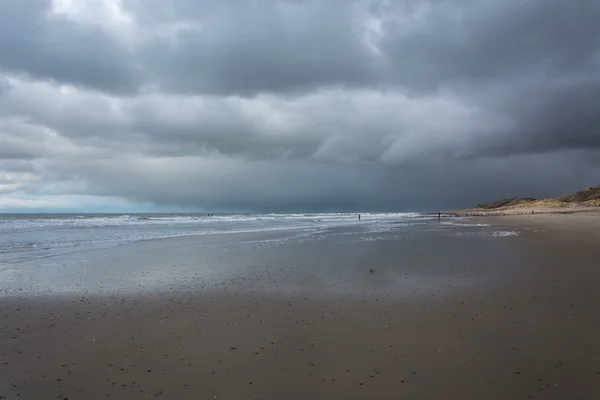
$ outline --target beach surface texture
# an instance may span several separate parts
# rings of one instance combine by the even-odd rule
[[[600,216],[587,213],[570,215],[530,215],[484,218],[435,218],[418,215],[352,215],[272,216],[259,220],[219,217],[175,222],[167,216],[156,224],[146,217],[91,222],[85,218],[72,222],[4,221],[0,258],[0,399],[492,399],[600,399]]]

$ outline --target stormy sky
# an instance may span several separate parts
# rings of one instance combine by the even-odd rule
[[[464,207],[501,197],[562,195],[600,182],[600,1],[528,0],[71,0],[0,0],[0,212],[23,211],[398,211]]]

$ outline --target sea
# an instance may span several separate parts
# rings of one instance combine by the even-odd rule
[[[306,213],[286,214],[64,214],[0,214],[0,296],[117,295],[144,292],[171,293],[175,292],[200,293],[237,288],[239,292],[259,290],[269,294],[294,293],[337,295],[352,293],[361,296],[385,293],[403,296],[478,282],[505,278],[508,266],[517,264],[510,238],[521,233],[469,218],[438,217],[422,213],[361,213],[359,220],[357,213]]]
[[[269,232],[285,235],[294,234],[298,237],[317,237],[337,227],[352,231],[358,229],[355,233],[367,239],[376,240],[377,235],[402,230],[414,234],[436,231],[457,236],[487,235],[496,237],[515,236],[518,232],[489,230],[487,224],[480,224],[458,218],[444,218],[440,223],[435,215],[419,213],[362,213],[359,218],[357,213],[237,214],[151,214],[0,214],[0,265],[20,262],[84,251],[122,246],[142,241],[161,240],[182,237]]]

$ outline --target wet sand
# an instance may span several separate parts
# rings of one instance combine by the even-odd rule
[[[397,235],[356,242],[351,235],[301,242],[280,243],[264,248],[264,241],[249,241],[245,248],[199,246],[196,237],[135,245],[94,253],[92,263],[75,272],[64,266],[82,262],[77,254],[58,260],[52,272],[58,281],[42,284],[52,276],[11,277],[10,288],[0,300],[0,396],[9,399],[123,399],[148,398],[187,399],[349,399],[384,398],[429,399],[600,399],[600,218],[561,216],[522,217],[495,217],[492,223],[503,229],[520,231],[520,236],[499,238],[437,237],[433,247],[429,239]],[[157,288],[155,283],[169,279],[169,286]]]

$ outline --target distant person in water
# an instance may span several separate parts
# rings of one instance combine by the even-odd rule
[[[438,211],[438,220],[441,221],[441,213],[442,212]]]
[[[361,218],[361,216],[359,213],[358,215],[358,219],[360,222]]]

